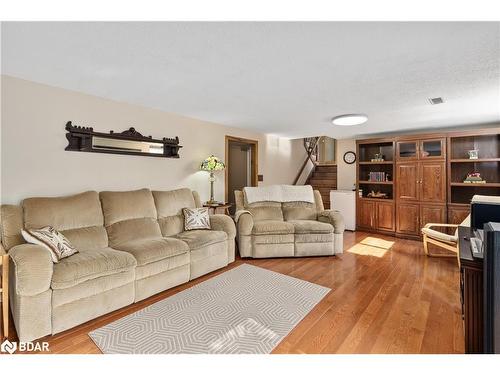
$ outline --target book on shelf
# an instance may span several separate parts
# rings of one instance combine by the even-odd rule
[[[373,182],[383,182],[388,181],[388,177],[386,173],[384,172],[369,172],[368,177],[368,181]]]

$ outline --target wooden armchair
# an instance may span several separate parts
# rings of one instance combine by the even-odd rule
[[[440,257],[456,257],[460,267],[460,258],[458,246],[458,224],[427,223],[422,229],[424,251],[427,256]],[[428,246],[429,243],[453,252],[453,254],[439,253],[430,253]],[[456,228],[455,233],[452,235],[447,234],[434,229],[439,227],[444,228]]]
[[[460,257],[458,245],[458,226],[463,226],[470,227],[470,214],[459,224],[428,223],[422,228],[424,251],[427,256],[440,257],[457,257],[458,264],[460,267]],[[453,252],[455,254],[432,254],[429,250],[428,245],[429,243]],[[434,229],[439,227],[444,228],[454,228],[456,229],[453,235],[447,234]]]

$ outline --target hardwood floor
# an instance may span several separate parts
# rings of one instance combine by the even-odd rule
[[[243,263],[248,263],[328,287],[333,289],[275,349],[273,353],[464,353],[464,342],[459,295],[459,271],[455,259],[437,258],[428,258],[424,255],[421,242],[393,238],[361,232],[346,232],[344,236],[344,254],[334,257],[238,260],[227,268],[215,272],[84,324],[68,331],[42,340],[49,342],[52,353],[101,353],[88,336],[88,332],[122,317]]]

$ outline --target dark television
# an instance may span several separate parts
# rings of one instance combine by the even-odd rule
[[[473,201],[471,205],[471,230],[482,230],[484,225],[489,222],[500,222],[500,204],[496,203],[480,202],[475,202]]]

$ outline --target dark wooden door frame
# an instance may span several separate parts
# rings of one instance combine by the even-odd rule
[[[229,141],[236,142],[246,144],[251,147],[251,182],[252,186],[258,186],[258,141],[256,140],[249,139],[225,135],[225,160],[226,164],[225,173],[225,201],[228,202],[229,197],[228,184],[229,162]]]

